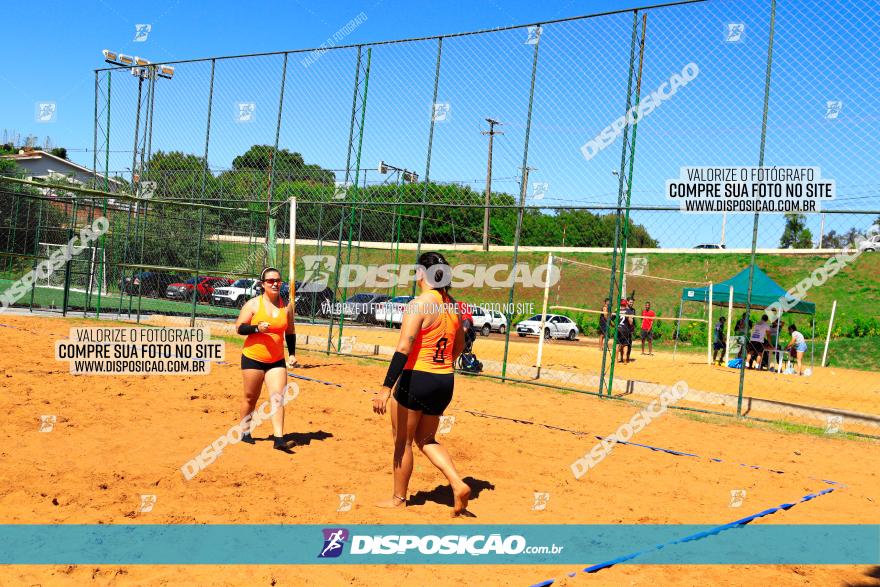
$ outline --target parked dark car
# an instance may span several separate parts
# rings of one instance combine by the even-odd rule
[[[392,296],[384,295],[384,294],[375,297],[369,304],[367,312],[362,315],[362,321],[371,324],[380,324],[376,313],[380,310],[383,309],[386,304],[390,302]]]
[[[128,295],[139,295],[157,297],[165,293],[168,285],[182,280],[180,275],[168,273],[147,271],[135,273],[130,277],[125,277],[121,285],[123,292]]]
[[[295,304],[295,313],[300,316],[312,316],[325,317],[330,315],[330,312],[335,302],[333,291],[327,287],[314,292],[311,288],[305,288],[303,282],[296,281]]]
[[[334,306],[331,313],[335,316],[343,315],[344,319],[354,320],[355,322],[376,323],[375,313],[379,306],[390,299],[390,296],[376,293],[358,293],[351,296],[342,304],[338,306]]]
[[[198,301],[209,301],[215,288],[226,287],[232,285],[232,280],[225,278],[202,276],[198,278],[193,277],[182,282],[173,283],[168,285],[166,289],[166,297],[170,299],[192,300],[194,295],[194,291],[198,291]]]

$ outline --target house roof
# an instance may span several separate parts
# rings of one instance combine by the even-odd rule
[[[40,150],[34,150],[21,153],[5,155],[0,156],[0,158],[18,161],[34,160],[38,160],[44,157],[58,162],[64,165],[75,169],[81,172],[104,177],[100,173],[96,173],[92,170],[47,152]],[[121,182],[109,176],[108,181],[121,186]]]

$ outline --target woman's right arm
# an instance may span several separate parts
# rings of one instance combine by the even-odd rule
[[[250,323],[256,312],[256,306],[255,302],[257,298],[248,301],[242,308],[236,323],[236,332],[243,335],[247,335],[263,330],[259,327],[262,325],[252,326]]]

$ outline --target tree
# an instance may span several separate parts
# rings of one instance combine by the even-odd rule
[[[780,248],[812,248],[812,235],[810,230],[806,226],[806,220],[804,214],[785,214],[786,224],[780,239]]]
[[[282,149],[275,151],[273,147],[268,145],[254,145],[243,154],[234,158],[232,165],[234,171],[260,171],[268,173],[272,167],[274,150],[274,173],[275,181],[306,181],[321,184],[334,184],[335,176],[333,172],[312,164],[306,164],[303,157],[300,153]]]
[[[31,255],[38,251],[38,242],[64,242],[69,216],[62,211],[60,205],[46,200],[38,189],[2,181],[2,176],[23,177],[23,171],[12,160],[0,159],[0,251],[20,255]],[[28,259],[26,264],[32,263]]]
[[[147,179],[157,182],[155,197],[171,199],[180,199],[194,201],[201,199],[201,186],[203,174],[206,178],[205,199],[210,199],[216,191],[216,180],[211,173],[204,174],[205,166],[205,158],[177,151],[164,152],[156,151],[150,158],[148,166]]]
[[[846,246],[845,237],[842,235],[837,234],[835,230],[831,230],[823,239],[823,247],[828,248],[842,248]]]
[[[851,227],[843,236],[844,241],[845,245],[851,246],[855,246],[859,239],[863,237],[863,233],[854,227]]]
[[[57,147],[50,150],[50,154],[63,159],[67,159],[67,153],[66,148],[62,147]]]

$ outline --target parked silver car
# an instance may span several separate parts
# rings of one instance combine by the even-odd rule
[[[553,314],[547,314],[544,329],[543,336],[548,339],[553,338],[565,338],[569,340],[575,340],[579,334],[579,330],[577,326],[571,319],[566,316]],[[536,315],[528,319],[520,322],[516,326],[517,334],[521,337],[532,335],[536,336],[540,335],[542,315]]]

